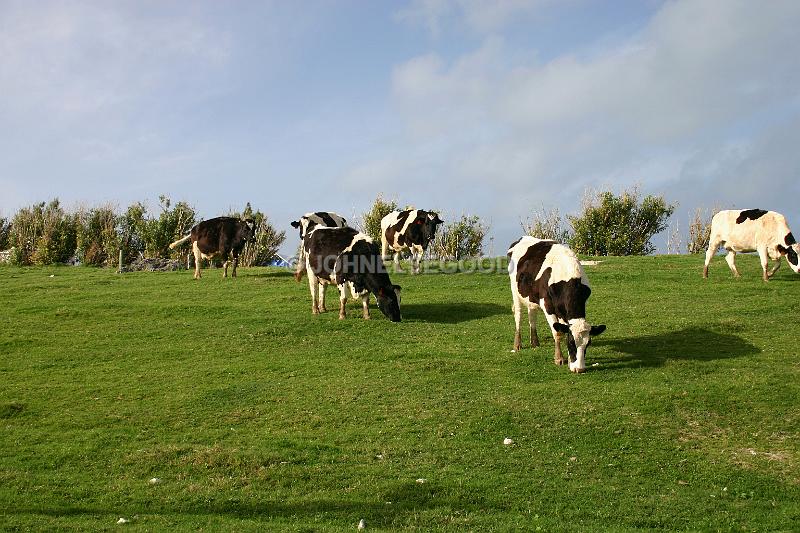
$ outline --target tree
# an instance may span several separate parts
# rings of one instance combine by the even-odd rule
[[[75,253],[77,245],[77,216],[66,213],[60,204],[59,200],[56,198],[48,203],[42,202],[20,210],[13,219],[9,236],[9,244],[15,248],[12,258],[12,262],[24,265],[37,264],[41,265],[65,262]]]
[[[568,228],[564,226],[563,220],[557,208],[547,210],[543,207],[539,210],[534,212],[530,220],[521,222],[522,229],[528,235],[541,239],[553,240],[560,243],[566,243],[570,238],[571,234]]]
[[[696,208],[689,226],[689,232],[687,246],[687,252],[691,254],[700,254],[705,252],[709,245],[711,229],[711,221],[713,217],[720,210],[716,208],[710,211],[706,209]]]
[[[159,199],[161,210],[158,218],[145,219],[142,229],[142,236],[144,243],[144,253],[146,257],[160,257],[164,258],[177,257],[183,253],[179,251],[170,252],[168,245],[187,234],[196,223],[196,214],[194,209],[185,202],[179,202],[171,209],[171,199],[165,195],[161,195]]]
[[[674,211],[675,206],[667,203],[662,196],[647,195],[640,202],[638,190],[633,189],[616,196],[608,191],[597,193],[587,193],[584,198],[581,216],[568,216],[573,229],[573,233],[569,243],[577,253],[605,256],[645,255],[653,252],[655,248],[651,241],[652,237],[667,228],[667,221]]]
[[[383,199],[382,194],[378,194],[369,211],[362,214],[360,222],[358,224],[360,231],[366,234],[376,243],[381,243],[381,220],[390,213],[398,209],[397,202],[393,200],[387,201]]]
[[[440,228],[435,237],[431,247],[432,253],[440,259],[449,260],[457,260],[482,256],[483,250],[483,241],[489,228],[477,215],[462,215],[458,220],[446,224]]]
[[[77,214],[77,252],[78,258],[83,264],[100,266],[113,264],[118,261],[117,254],[120,244],[118,229],[118,216],[113,206],[109,205],[85,210],[80,210]]]

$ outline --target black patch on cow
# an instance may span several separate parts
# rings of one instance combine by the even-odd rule
[[[786,252],[787,258],[787,259],[791,265],[797,266],[798,264],[798,255],[793,248],[788,248]]]
[[[400,321],[399,304],[394,287],[391,282],[380,255],[380,249],[376,244],[363,239],[353,242],[354,238],[359,232],[353,228],[346,227],[342,228],[321,228],[307,235],[304,245],[307,251],[309,264],[316,277],[338,284],[349,282],[353,283],[355,290],[359,292],[366,290],[374,294],[380,310],[392,321]],[[348,247],[352,248],[345,252]]]
[[[386,241],[391,246],[396,244],[402,246],[404,245],[404,238],[402,234],[396,235],[401,232],[406,220],[410,214],[411,210],[406,210],[400,212],[396,223],[388,226],[385,232]],[[395,239],[397,235],[397,242]]]
[[[742,210],[736,220],[736,224],[740,224],[748,220],[756,220],[761,217],[765,215],[767,211],[759,209]]]
[[[792,246],[790,245],[796,244],[796,240],[791,232],[789,232],[785,237],[785,242],[787,246]]]
[[[586,317],[586,303],[591,293],[591,289],[582,283],[580,278],[574,278],[567,281],[561,281],[548,285],[547,294],[545,301],[545,310],[550,314],[554,315],[560,319],[567,321],[574,319]]]
[[[235,260],[246,244],[254,235],[254,229],[248,222],[232,217],[218,217],[203,221],[194,226],[191,231],[191,241],[196,242],[200,251],[206,255],[219,254],[226,262],[230,254]]]
[[[317,212],[313,213],[320,218],[325,226],[332,227],[337,227],[339,226],[335,220],[330,214],[329,212]]]
[[[518,290],[520,294],[533,302],[538,302],[546,293],[551,269],[547,269],[540,278],[536,278],[544,262],[546,256],[550,251],[555,241],[540,241],[530,246],[523,256],[519,259],[516,265],[516,269],[517,273],[516,277]]]

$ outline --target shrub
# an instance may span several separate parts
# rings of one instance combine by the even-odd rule
[[[539,210],[534,212],[530,220],[521,222],[521,226],[525,234],[541,239],[547,239],[556,241],[560,243],[565,243],[569,241],[571,235],[569,229],[564,226],[564,222],[557,207],[548,211],[543,207]]]
[[[285,231],[278,232],[274,226],[270,223],[268,217],[260,211],[252,209],[251,205],[248,201],[244,210],[241,214],[233,213],[229,216],[237,217],[244,220],[251,219],[255,222],[256,231],[254,240],[248,242],[240,255],[240,265],[247,267],[268,265],[276,256],[278,250],[285,240]]]
[[[141,229],[144,246],[144,255],[148,257],[177,258],[184,255],[180,250],[170,251],[168,245],[187,234],[196,223],[196,214],[194,209],[185,202],[179,202],[171,209],[171,199],[163,194],[159,198],[161,210],[158,218],[145,219]]]
[[[75,253],[77,245],[77,216],[65,213],[57,198],[46,204],[43,202],[20,210],[13,219],[9,236],[9,244],[15,248],[12,258],[12,262],[23,265],[38,264],[40,265],[65,262]]]
[[[146,208],[140,201],[129,206],[125,212],[119,217],[117,227],[120,246],[123,251],[123,260],[125,264],[129,264],[133,261],[144,255],[146,246],[144,237],[146,230],[146,226],[147,222],[145,218]]]
[[[710,211],[706,209],[696,208],[689,226],[689,232],[687,246],[687,252],[691,254],[700,254],[705,252],[709,245],[711,228],[711,221],[713,217],[720,210],[716,208]]]
[[[10,233],[11,229],[10,222],[7,218],[0,217],[0,251],[8,249],[10,246],[9,239],[10,241]]]
[[[117,255],[120,245],[120,236],[118,232],[118,216],[113,206],[112,205],[79,211],[77,215],[78,223],[77,230],[77,254],[80,261],[85,264],[99,266],[116,264],[118,260]]]
[[[445,223],[443,227],[440,227],[432,243],[431,250],[433,255],[442,260],[457,260],[482,256],[483,250],[483,242],[489,228],[477,215],[462,215],[459,219],[451,223]]]
[[[375,243],[381,243],[381,221],[385,216],[394,211],[398,210],[398,205],[396,201],[385,201],[380,193],[378,194],[369,211],[362,214],[361,219],[358,223],[358,229],[369,236]]]
[[[640,201],[638,191],[634,189],[617,196],[610,192],[587,193],[584,198],[581,216],[568,216],[573,229],[570,245],[575,251],[582,254],[606,256],[644,255],[652,253],[655,249],[651,241],[653,236],[666,228],[668,219],[674,211],[675,206],[668,204],[663,197],[648,195]]]

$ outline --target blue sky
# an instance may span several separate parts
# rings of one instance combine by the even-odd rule
[[[181,2],[0,1],[0,216],[9,216],[23,206],[57,197],[67,206],[144,202],[155,211],[160,193],[193,204],[206,219],[252,203],[282,229],[305,211],[333,210],[351,219],[368,208],[377,193],[417,207],[439,209],[450,219],[463,213],[478,214],[491,223],[494,254],[520,234],[520,221],[541,207],[575,213],[587,188],[621,190],[637,185],[643,193],[661,194],[678,205],[675,220],[684,229],[687,215],[697,207],[756,207],[782,211],[794,227],[800,227],[800,37],[800,1],[681,0],[672,1],[504,0]],[[287,251],[296,245],[295,233],[288,231]]]

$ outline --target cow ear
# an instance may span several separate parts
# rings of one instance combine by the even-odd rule
[[[298,221],[292,221],[291,224],[291,226],[295,228],[299,228],[300,226],[300,222]]]
[[[590,336],[596,336],[601,334],[606,330],[606,326],[604,325],[598,325],[596,326],[592,326],[590,330]]]
[[[553,329],[558,332],[563,333],[569,333],[570,330],[568,325],[558,322],[557,322],[553,324]]]

